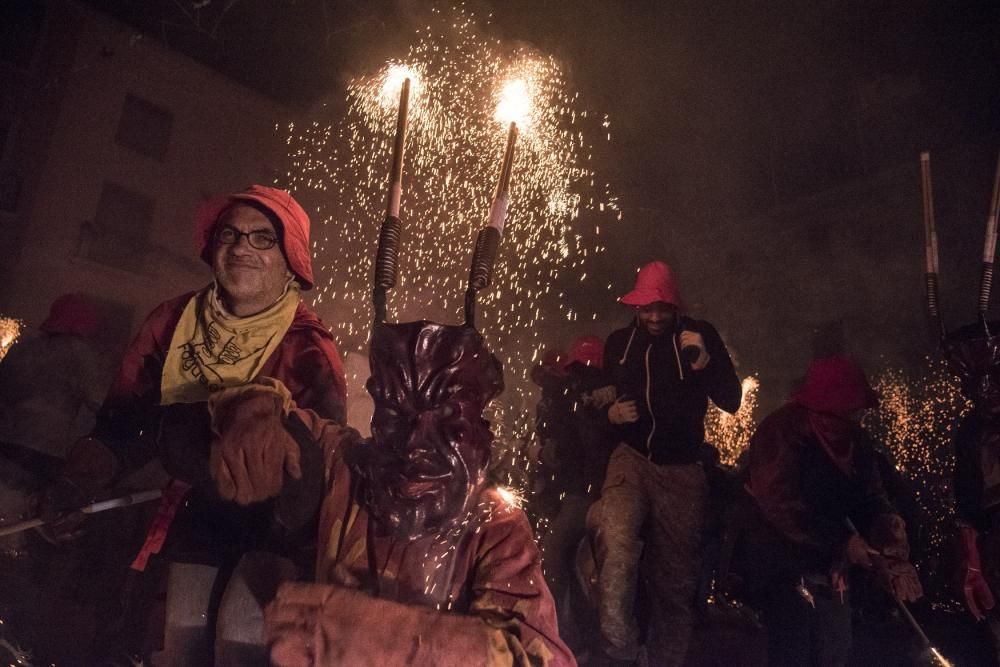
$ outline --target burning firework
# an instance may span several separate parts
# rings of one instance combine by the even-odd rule
[[[755,416],[758,400],[759,381],[755,377],[749,376],[742,381],[742,402],[736,414],[728,414],[711,403],[705,418],[705,440],[715,446],[720,454],[720,461],[725,465],[734,466],[742,453],[746,450],[756,425]]]
[[[595,189],[584,125],[602,120],[578,108],[578,96],[569,91],[559,63],[551,57],[505,47],[498,40],[481,37],[474,13],[462,8],[435,12],[429,25],[419,30],[407,56],[349,84],[347,116],[334,127],[316,123],[302,131],[290,125],[288,141],[292,163],[286,186],[323,195],[315,251],[321,279],[315,303],[347,350],[365,343],[371,319],[368,295],[381,206],[385,196],[385,170],[393,146],[399,94],[404,79],[411,82],[404,182],[400,213],[402,224],[399,281],[386,306],[389,319],[429,318],[444,321],[459,319],[473,238],[486,221],[501,169],[496,157],[503,154],[515,122],[517,140],[503,242],[498,253],[494,285],[480,294],[478,323],[505,365],[509,391],[505,416],[510,428],[523,433],[523,411],[530,405],[527,372],[540,351],[543,321],[595,319],[596,314],[572,312],[567,305],[559,283],[584,281],[587,258],[604,250],[597,242],[599,218],[620,219],[613,199]]]
[[[0,361],[4,358],[9,350],[19,338],[24,324],[19,320],[12,318],[0,316]]]

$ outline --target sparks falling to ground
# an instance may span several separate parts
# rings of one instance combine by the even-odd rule
[[[603,249],[599,242],[600,225],[620,221],[620,214],[606,187],[597,187],[591,164],[590,128],[606,136],[608,121],[582,109],[577,94],[570,92],[559,61],[480,35],[488,20],[462,8],[434,11],[430,22],[414,34],[414,43],[406,57],[377,68],[348,85],[348,111],[340,123],[287,128],[292,167],[284,184],[322,204],[314,216],[314,250],[319,277],[315,304],[345,350],[362,349],[372,321],[370,301],[372,265],[386,194],[386,180],[394,134],[400,86],[406,77],[411,81],[409,123],[404,164],[399,282],[388,296],[388,320],[430,319],[445,322],[459,322],[475,235],[486,222],[510,123],[517,122],[518,132],[507,220],[491,286],[480,294],[477,323],[506,368],[508,424],[528,423],[520,417],[532,404],[526,374],[540,353],[544,324],[594,320],[597,315],[572,311],[563,299],[567,287],[586,280],[586,260]]]
[[[971,409],[971,405],[961,392],[959,381],[943,362],[929,360],[918,372],[910,375],[898,370],[888,369],[876,376],[873,385],[880,397],[880,404],[865,417],[865,426],[884,446],[904,485],[901,491],[906,497],[897,502],[913,501],[917,515],[908,518],[918,522],[916,531],[922,557],[917,563],[926,588],[938,599],[950,599],[952,581],[946,576],[939,577],[941,581],[934,580],[940,560],[948,546],[953,521],[954,503],[951,487],[954,458],[952,438],[959,419]]]
[[[705,418],[705,441],[715,446],[719,450],[721,464],[734,466],[742,453],[748,447],[750,438],[756,426],[755,415],[758,399],[759,380],[752,376],[742,379],[742,402],[736,414],[728,414],[712,404]]]
[[[9,350],[19,338],[24,324],[19,320],[12,318],[0,316],[0,361],[4,358]]]

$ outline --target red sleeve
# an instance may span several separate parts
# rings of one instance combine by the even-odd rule
[[[492,646],[491,656],[502,662],[492,651],[513,655],[515,665],[542,665],[559,666],[576,664],[572,654],[559,637],[555,604],[543,576],[540,555],[528,520],[523,512],[498,500],[494,515],[479,547],[472,586],[470,614],[479,617],[490,627],[501,630],[506,647]]]
[[[114,450],[125,470],[136,469],[155,456],[156,449],[155,432],[159,415],[160,381],[168,347],[183,310],[193,293],[188,293],[159,305],[147,318],[125,352],[119,370],[100,409],[92,435]]]
[[[265,368],[264,375],[269,375],[281,381],[288,389],[297,406],[303,409],[315,411],[320,417],[333,420],[339,424],[344,424],[346,413],[346,384],[342,364],[333,340],[310,328],[289,332],[275,354],[279,356],[270,372]]]
[[[162,370],[170,341],[184,308],[194,293],[189,293],[163,303],[153,310],[143,323],[137,335],[126,349],[117,375],[105,400],[105,406],[125,404],[140,400],[158,403]]]
[[[766,418],[757,429],[750,440],[749,453],[750,491],[767,520],[789,539],[800,543],[807,538],[803,525],[805,508],[799,488],[799,439],[794,417],[793,408],[786,406]]]

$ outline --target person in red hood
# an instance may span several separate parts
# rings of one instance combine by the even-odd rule
[[[157,458],[172,478],[133,569],[144,570],[150,556],[157,553],[169,563],[164,648],[167,664],[212,664],[213,652],[218,661],[266,659],[261,611],[282,579],[309,575],[314,554],[318,499],[302,499],[299,481],[305,468],[323,465],[294,455],[262,459],[249,450],[232,454],[238,458],[230,468],[236,476],[265,471],[268,482],[237,498],[220,493],[210,471],[210,447],[213,437],[206,403],[220,389],[242,386],[264,375],[282,384],[298,404],[334,421],[343,422],[345,407],[345,379],[332,335],[299,295],[313,286],[308,215],[287,191],[258,185],[204,204],[196,215],[199,255],[212,269],[215,281],[203,288],[167,301],[151,312],[125,353],[120,370],[100,410],[94,431],[71,448],[59,478],[42,496],[43,517],[59,518],[47,532],[55,540],[72,537],[81,517],[64,513],[105,495],[126,474]],[[214,630],[207,625],[210,618],[218,619]]]
[[[650,665],[682,665],[693,629],[694,603],[701,563],[700,546],[708,489],[703,461],[708,450],[704,442],[704,421],[709,399],[726,412],[736,412],[742,400],[741,385],[724,342],[711,324],[684,316],[680,297],[670,267],[656,260],[640,268],[634,289],[620,300],[635,310],[634,322],[608,336],[602,366],[618,395],[606,412],[618,445],[612,453],[599,501],[592,507],[587,523],[591,526],[598,574],[597,601],[601,627],[611,657],[633,659],[638,651],[639,629],[633,610],[641,559],[641,573],[650,602],[649,627],[646,644]]]
[[[65,456],[65,449],[88,428],[85,420],[80,426],[80,415],[93,419],[106,389],[107,378],[102,377],[101,362],[92,341],[102,328],[100,312],[93,300],[82,294],[64,294],[51,303],[49,314],[35,332],[27,334],[13,347],[0,364],[0,449],[17,459],[16,452],[29,456],[38,453],[47,464],[38,466],[43,469]]]
[[[859,425],[864,411],[877,405],[877,397],[857,362],[843,355],[814,360],[803,384],[790,401],[762,421],[749,444],[749,491],[765,521],[751,540],[760,550],[754,561],[761,568],[757,587],[768,633],[768,652],[771,665],[845,665],[851,645],[851,607],[845,584],[847,571],[853,566],[874,570],[884,587],[905,602],[921,597],[921,585],[910,562],[905,525],[886,497],[873,445]]]

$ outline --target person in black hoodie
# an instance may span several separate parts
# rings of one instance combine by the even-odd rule
[[[707,449],[704,440],[704,421],[709,399],[730,414],[740,407],[742,392],[729,353],[713,325],[681,315],[681,301],[669,266],[656,260],[641,268],[634,289],[620,300],[637,311],[634,323],[609,335],[605,348],[603,367],[618,394],[606,413],[618,445],[611,456],[600,499],[588,515],[597,567],[597,606],[608,655],[618,659],[634,659],[638,653],[640,634],[634,611],[636,590],[640,569],[649,604],[649,621],[646,642],[649,664],[680,665],[684,661],[693,628],[695,595],[700,567],[701,535],[708,490],[702,459]]]

